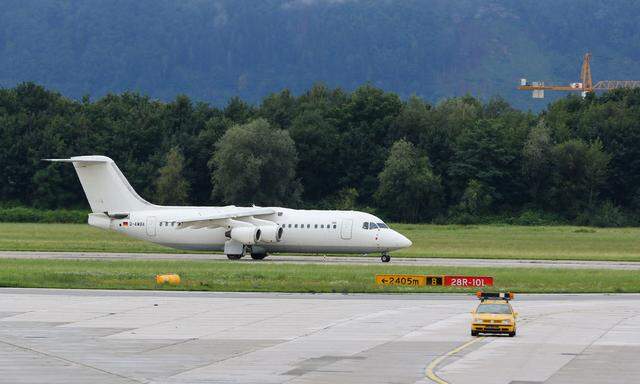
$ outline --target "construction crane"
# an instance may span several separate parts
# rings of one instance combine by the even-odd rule
[[[591,54],[586,52],[583,60],[580,77],[580,82],[570,84],[565,86],[559,85],[547,85],[543,82],[534,82],[530,83],[525,79],[521,79],[519,90],[532,91],[532,98],[544,98],[544,90],[561,91],[569,91],[580,92],[584,98],[588,93],[598,91],[606,91],[621,88],[640,88],[640,81],[634,80],[609,80],[599,81],[593,86],[590,64]]]

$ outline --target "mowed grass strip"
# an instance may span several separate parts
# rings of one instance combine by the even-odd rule
[[[392,254],[403,257],[477,258],[576,260],[640,261],[640,228],[593,228],[566,226],[534,227],[487,225],[473,226],[406,224],[396,224],[392,227],[404,234],[413,241],[413,247]],[[0,223],[0,250],[37,251],[132,252],[155,253],[173,253],[184,252],[137,240],[116,233],[93,228],[85,224],[42,224]]]
[[[112,231],[103,230],[92,227],[87,224],[54,224],[32,223],[0,223],[0,250],[11,251],[36,251],[101,252],[129,252],[152,253],[186,253],[176,250],[144,241],[137,240]]]
[[[418,274],[481,275],[495,277],[495,286],[489,290],[506,290],[524,293],[586,293],[590,292],[607,293],[640,292],[640,274],[636,271],[610,270],[493,268],[455,268],[439,267],[435,268],[392,266],[333,265],[246,263],[211,261],[174,261],[70,260],[55,260],[1,259],[0,264],[0,287],[37,287],[56,288],[169,290],[279,292],[379,293],[405,292],[475,292],[478,288],[410,287],[388,287],[375,285],[375,274],[400,273]],[[183,281],[179,286],[155,285],[155,274],[178,273]]]
[[[467,226],[451,225],[442,226],[434,225],[418,225],[399,224],[392,226],[413,241],[413,247],[393,253],[398,256],[417,257],[460,258],[540,259],[555,260],[581,260],[640,261],[640,228],[595,228],[568,226],[532,227],[528,226],[490,225]]]

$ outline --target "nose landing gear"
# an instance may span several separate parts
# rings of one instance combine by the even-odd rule
[[[391,260],[391,256],[386,252],[383,252],[381,257],[381,261],[385,263],[390,261]]]

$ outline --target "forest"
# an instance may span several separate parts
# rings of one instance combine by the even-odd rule
[[[184,94],[166,103],[135,92],[109,94],[93,101],[88,95],[77,101],[33,83],[24,83],[0,90],[0,207],[30,207],[40,209],[89,209],[72,167],[44,162],[40,159],[101,153],[114,159],[137,192],[151,202],[163,204],[224,205],[281,205],[304,208],[358,209],[376,213],[389,220],[403,222],[460,223],[501,222],[521,224],[570,223],[600,226],[637,226],[640,215],[640,90],[619,90],[597,95],[564,97],[538,113],[516,109],[498,97],[484,101],[470,96],[447,98],[433,105],[416,96],[403,98],[366,82],[351,92],[318,83],[297,95],[286,89],[266,96],[255,105],[233,96],[223,108],[192,100]]]

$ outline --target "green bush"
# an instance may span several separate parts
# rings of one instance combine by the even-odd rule
[[[42,210],[25,207],[12,207],[10,208],[0,208],[0,222],[16,222],[39,223],[86,223],[88,212],[83,210],[68,210],[64,209],[54,210]]]
[[[549,213],[537,210],[525,210],[518,216],[513,218],[510,222],[510,224],[525,226],[559,225],[563,223],[563,220],[556,215]]]
[[[606,202],[594,210],[585,211],[576,218],[576,224],[581,225],[600,227],[623,227],[631,224],[631,220],[627,216],[618,206],[616,206],[611,202]]]

